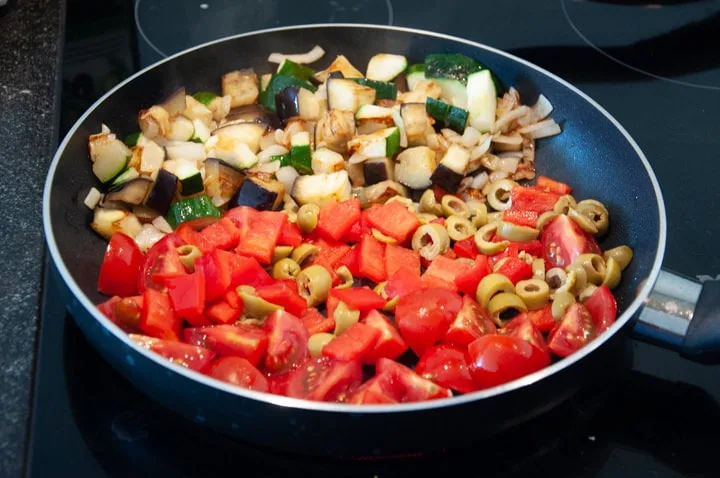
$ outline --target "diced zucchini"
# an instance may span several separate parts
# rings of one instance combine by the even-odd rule
[[[330,73],[335,72],[340,72],[344,78],[362,78],[363,74],[352,65],[344,55],[338,55],[328,68],[315,74],[314,79],[320,83],[326,82]]]
[[[457,80],[462,83],[466,83],[468,76],[485,68],[483,65],[474,59],[458,53],[435,53],[426,56],[424,64],[424,70],[426,78],[440,78]]]
[[[401,55],[387,54],[382,53],[373,56],[368,63],[365,77],[370,80],[385,82],[390,81],[407,69],[407,58]]]
[[[137,178],[140,176],[139,172],[134,168],[129,168],[120,174],[111,182],[111,186],[117,186],[119,185]]]
[[[182,160],[178,160],[175,173],[180,182],[181,192],[182,195],[187,196],[201,192],[204,188],[203,183],[203,179],[200,171],[197,167],[195,161]]]
[[[90,136],[89,143],[90,156],[93,163],[92,169],[96,177],[103,183],[107,183],[125,170],[132,155],[131,150],[112,133],[102,133]]]
[[[207,106],[211,104],[214,99],[219,96],[214,93],[205,91],[201,91],[194,94],[193,98],[199,102]]]
[[[362,105],[374,103],[376,96],[375,89],[360,84],[355,81],[349,79],[335,78],[330,78],[327,82],[328,105],[330,109],[349,111],[355,113]]]
[[[490,70],[483,70],[469,76],[467,89],[469,120],[470,125],[482,133],[488,132],[492,130],[494,126],[497,103],[497,92]]]
[[[302,131],[295,134],[291,137],[290,164],[292,166],[301,174],[312,174],[311,159],[310,137],[308,131]]]
[[[400,110],[406,133],[408,142],[408,146],[412,146],[427,145],[426,133],[431,126],[426,110],[426,104],[422,103],[404,103]]]
[[[310,80],[315,73],[313,69],[309,67],[296,63],[286,58],[278,67],[276,73],[282,75],[293,76],[299,78],[303,80]]]
[[[398,155],[394,171],[395,180],[404,185],[412,189],[424,189],[431,185],[431,177],[436,167],[435,156],[435,152],[426,146],[417,146],[406,149]]]
[[[332,173],[299,176],[294,182],[291,194],[292,198],[300,205],[311,203],[322,204],[331,199],[342,201],[349,199],[351,196],[352,190],[347,171],[343,170]]]
[[[348,151],[353,155],[357,154],[365,158],[373,158],[392,157],[399,149],[400,138],[399,129],[396,127],[389,127],[370,134],[360,135],[354,138],[347,143]]]
[[[174,230],[181,224],[187,223],[195,229],[201,229],[217,221],[222,215],[220,211],[212,202],[208,196],[198,196],[187,198],[176,202],[171,205],[167,215],[167,221]]]
[[[408,87],[410,91],[414,90],[417,84],[421,81],[426,79],[424,72],[424,64],[416,64],[409,67],[408,68],[406,76]]]
[[[99,207],[95,207],[94,212],[93,220],[90,225],[93,230],[105,239],[109,240],[115,232],[122,232],[133,238],[139,233],[142,228],[141,223],[135,215],[123,209],[114,209]]]
[[[355,115],[357,125],[357,129],[360,134],[369,134],[379,130],[393,126],[395,124],[394,120],[393,109],[369,104],[360,107]]]
[[[205,160],[206,156],[204,145],[196,142],[173,142],[165,146],[165,150],[167,155],[167,159],[172,160],[178,160],[182,159],[186,160],[201,161]]]
[[[235,107],[252,104],[257,101],[259,94],[258,79],[254,69],[245,69],[230,72],[223,75],[221,79],[223,96],[227,95],[231,96],[231,107]]]
[[[394,100],[397,98],[397,87],[394,83],[377,81],[367,79],[363,78],[351,79],[362,85],[370,87],[374,89],[376,93],[375,100],[383,99],[387,99]]]
[[[148,141],[143,147],[141,155],[140,167],[139,171],[142,176],[148,177],[154,181],[157,177],[158,173],[162,166],[165,159],[165,150],[153,141]]]
[[[127,146],[131,148],[137,145],[139,137],[141,136],[141,132],[133,132],[135,133],[131,133],[126,136],[124,141],[126,145]]]
[[[310,120],[316,120],[320,117],[321,111],[320,101],[316,95],[310,91],[304,88],[299,88],[297,96],[298,108],[300,118]]]
[[[194,132],[193,136],[190,141],[201,143],[205,143],[209,138],[211,134],[210,130],[204,122],[198,119],[193,120]]]
[[[323,174],[332,173],[344,169],[344,159],[342,155],[336,152],[326,148],[320,148],[313,152],[311,163],[313,174]]]
[[[267,129],[265,124],[251,123],[232,123],[214,130],[211,134],[214,136],[220,136],[224,138],[231,138],[236,139],[246,144],[253,153],[257,153],[260,148],[260,142]]]
[[[289,86],[295,86],[306,89],[314,93],[316,91],[316,87],[307,81],[291,76],[273,74],[271,78],[260,100],[260,101],[264,106],[272,111],[275,111],[275,95],[279,93]]]
[[[192,139],[195,133],[195,129],[192,121],[184,116],[179,115],[170,120],[169,125],[170,127],[168,133],[164,136],[168,139],[174,141],[188,141]]]

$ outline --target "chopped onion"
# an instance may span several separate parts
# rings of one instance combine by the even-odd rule
[[[165,236],[166,233],[161,231],[151,224],[144,224],[139,233],[135,236],[134,240],[142,252],[146,252],[156,243]]]
[[[509,173],[505,171],[499,170],[498,170],[491,173],[490,172],[489,178],[489,182],[493,183],[502,179],[506,179],[509,175]]]
[[[560,126],[552,119],[547,119],[537,123],[521,128],[517,131],[521,134],[530,138],[537,139],[556,135],[561,132]]]
[[[471,159],[476,159],[481,157],[489,151],[493,138],[489,135],[485,135],[484,139],[481,139],[478,145],[473,148],[471,152]]]
[[[258,153],[257,157],[260,163],[264,163],[271,160],[272,156],[283,155],[289,152],[287,148],[277,144],[275,144],[265,149]]]
[[[277,144],[276,136],[275,134],[275,130],[271,130],[271,131],[264,135],[262,137],[259,144],[262,151],[272,146]]]
[[[531,109],[527,106],[522,105],[506,113],[501,117],[496,120],[494,127],[494,131],[498,132],[505,132],[510,125],[515,121],[520,119],[530,114],[531,114]]]
[[[483,171],[474,177],[471,186],[474,189],[481,189],[487,184],[489,180],[489,176],[487,172]]]
[[[276,173],[276,178],[282,183],[284,187],[286,192],[291,191],[296,178],[299,177],[299,174],[295,168],[291,166],[286,166],[278,169]]]
[[[95,208],[102,198],[102,194],[96,188],[92,187],[88,193],[84,200],[84,204],[91,210]]]
[[[268,62],[280,64],[286,59],[299,64],[307,64],[315,62],[324,56],[325,52],[319,45],[315,45],[309,52],[301,54],[286,54],[274,52],[269,55]]]
[[[159,231],[167,233],[171,233],[173,230],[169,223],[167,221],[163,216],[157,216],[152,222],[153,226],[155,226]]]
[[[470,126],[465,128],[461,140],[461,145],[469,149],[472,148],[479,143],[482,137],[481,133],[476,129]]]
[[[497,166],[497,171],[503,171],[509,173],[514,173],[517,169],[519,162],[520,158],[516,157],[508,156],[502,156],[499,160]]]

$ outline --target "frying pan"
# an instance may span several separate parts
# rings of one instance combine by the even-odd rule
[[[133,75],[100,99],[79,119],[61,143],[49,170],[44,192],[43,217],[47,243],[53,261],[67,289],[67,307],[89,341],[109,363],[152,398],[199,423],[255,443],[290,451],[319,455],[350,456],[401,453],[452,447],[506,430],[564,402],[590,380],[596,380],[608,369],[607,364],[630,329],[680,350],[687,358],[716,361],[720,332],[716,316],[720,294],[716,284],[704,286],[661,270],[666,238],[666,216],[661,191],[651,166],[636,143],[613,117],[584,93],[551,73],[514,56],[474,42],[425,31],[386,26],[331,24],[289,27],[247,33],[208,43],[172,56]],[[399,53],[419,62],[431,52],[457,52],[476,58],[494,71],[505,84],[517,87],[525,104],[532,104],[541,91],[554,105],[553,118],[563,126],[561,135],[539,141],[536,161],[538,172],[572,185],[577,198],[598,198],[608,206],[612,225],[603,249],[627,243],[636,253],[616,292],[619,314],[615,325],[578,352],[538,372],[494,388],[438,401],[392,405],[359,406],[305,401],[241,389],[182,368],[140,347],[97,311],[94,305],[105,299],[95,289],[106,242],[89,229],[90,211],[81,203],[89,187],[95,183],[87,151],[88,136],[98,131],[102,122],[119,132],[135,131],[137,110],[157,102],[176,85],[183,85],[190,91],[217,90],[222,73],[251,65],[261,74],[270,52],[303,52],[317,43],[327,51],[324,61],[342,53],[361,66],[376,52]]]

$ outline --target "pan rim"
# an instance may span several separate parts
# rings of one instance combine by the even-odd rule
[[[667,235],[667,222],[665,205],[659,183],[649,162],[637,143],[617,120],[592,98],[577,87],[555,74],[521,58],[485,44],[443,33],[400,26],[353,23],[320,23],[287,26],[257,30],[224,37],[181,51],[142,69],[125,79],[97,100],[74,124],[58,147],[49,167],[43,192],[43,227],[48,248],[55,267],[72,294],[72,302],[77,302],[110,334],[138,353],[169,371],[221,392],[285,408],[321,412],[364,414],[379,414],[421,411],[463,405],[484,400],[527,387],[575,364],[597,349],[623,328],[640,308],[651,291],[660,271],[665,250]],[[589,343],[578,352],[534,373],[501,385],[472,393],[439,400],[388,405],[357,405],[311,401],[249,390],[228,384],[170,362],[131,340],[126,333],[102,315],[76,282],[65,265],[57,246],[53,232],[50,205],[52,185],[57,166],[68,143],[79,127],[96,108],[117,91],[140,76],[164,63],[193,51],[239,38],[283,31],[318,29],[321,28],[347,28],[389,30],[448,40],[460,43],[505,57],[548,77],[579,96],[604,116],[619,131],[634,150],[642,163],[653,187],[657,203],[659,230],[656,254],[649,274],[637,291],[635,297],[624,312],[606,332]]]

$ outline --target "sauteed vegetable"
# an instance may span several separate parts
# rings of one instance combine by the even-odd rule
[[[237,386],[305,399],[365,404],[429,400],[489,388],[532,373],[582,348],[615,322],[617,306],[612,293],[633,256],[627,245],[604,251],[598,245],[610,226],[610,211],[597,199],[573,197],[571,186],[534,172],[537,140],[562,132],[550,116],[552,105],[542,94],[531,107],[477,60],[458,54],[432,54],[416,65],[400,55],[381,53],[371,58],[363,74],[342,54],[321,71],[309,66],[324,55],[319,46],[306,55],[271,54],[276,71],[260,75],[252,68],[229,72],[221,78],[221,93],[173,91],[165,100],[138,112],[139,131],[122,140],[106,126],[88,140],[92,169],[102,186],[91,189],[84,202],[93,212],[92,229],[109,241],[98,279],[98,290],[110,297],[97,308],[138,343],[173,362]]]

